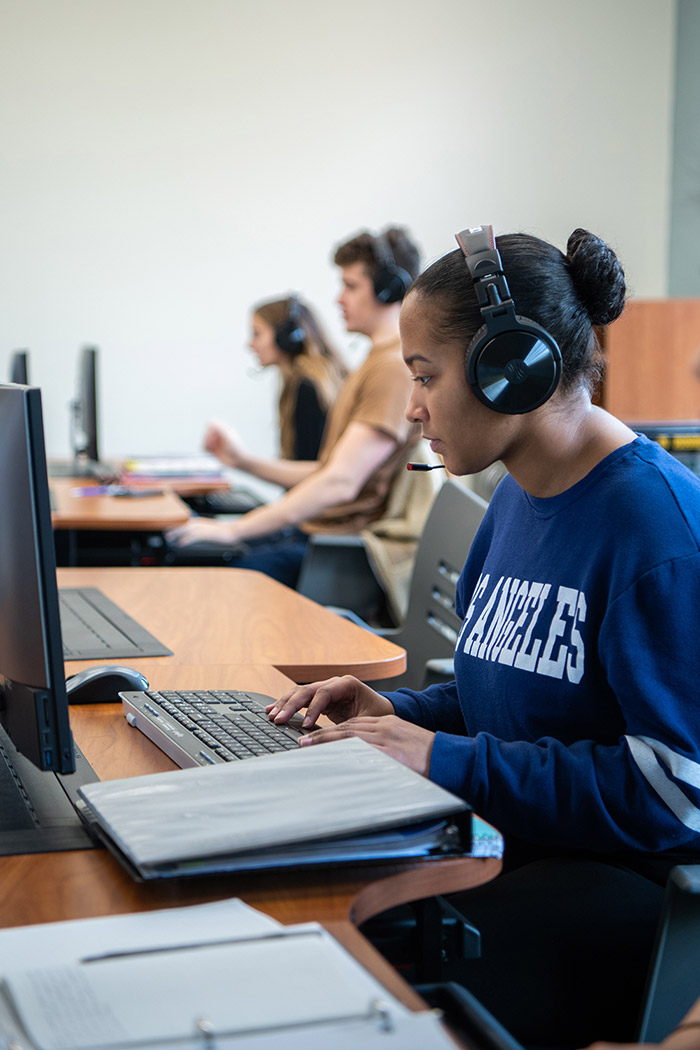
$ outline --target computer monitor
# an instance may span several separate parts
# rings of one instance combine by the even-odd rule
[[[12,355],[10,365],[10,370],[9,381],[14,384],[29,385],[29,355],[27,350],[17,350]]]
[[[40,769],[70,774],[75,768],[66,689],[44,438],[41,397],[39,388],[0,385],[0,723],[18,751]]]
[[[676,421],[670,422],[660,421],[658,422],[632,422],[627,424],[636,432],[645,434],[649,438],[658,442],[673,456],[695,474],[700,477],[700,421]]]
[[[73,404],[73,451],[76,460],[84,458],[95,463],[99,461],[98,422],[98,352],[96,347],[86,346],[80,351],[77,379],[77,397]]]

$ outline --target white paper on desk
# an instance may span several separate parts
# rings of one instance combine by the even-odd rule
[[[205,943],[224,939],[258,937],[276,933],[282,926],[277,921],[249,906],[239,899],[230,899],[211,903],[115,916],[66,921],[0,930],[0,977],[6,975],[8,966],[14,970],[35,967],[50,959],[54,964],[75,963],[87,957],[160,948],[175,948],[182,945]]]
[[[390,828],[467,809],[463,801],[356,737],[327,744],[219,765],[84,785],[79,791],[100,823],[124,853],[141,869],[184,860],[302,843]]]
[[[48,967],[10,974],[6,981],[10,997],[34,1045],[42,1050],[83,1050],[121,1045],[140,1047],[154,1041],[183,1039],[195,1035],[198,1020],[204,1018],[214,1033],[230,1035],[329,1025],[342,1027],[345,1022],[365,1019],[367,1031],[378,1025],[371,1012],[378,999],[383,1000],[389,1025],[409,1014],[405,1007],[384,993],[382,986],[316,923],[282,930],[276,936],[227,944],[108,959],[78,966]]]
[[[177,477],[190,475],[197,476],[211,476],[218,477],[223,474],[222,464],[215,456],[204,453],[190,456],[160,456],[133,458],[124,462],[124,469],[134,475],[142,475],[152,477]]]

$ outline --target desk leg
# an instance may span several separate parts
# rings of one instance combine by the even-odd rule
[[[78,541],[77,530],[73,529],[54,530],[54,537],[55,553],[57,566],[64,567],[78,567]]]

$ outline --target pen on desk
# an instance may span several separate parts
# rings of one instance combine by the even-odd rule
[[[406,470],[423,471],[427,471],[435,469],[445,469],[445,465],[441,463],[437,464],[430,464],[422,462],[410,462],[406,464]]]

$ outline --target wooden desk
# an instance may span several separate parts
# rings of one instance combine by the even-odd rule
[[[157,496],[121,497],[111,495],[75,496],[72,491],[77,488],[93,487],[94,483],[86,479],[64,478],[51,478],[49,483],[55,506],[52,512],[52,526],[58,530],[124,530],[163,531],[187,521],[190,516],[190,509],[173,491],[163,491]]]
[[[227,568],[152,567],[148,568],[69,568],[57,570],[59,586],[93,586],[99,588],[174,652],[174,656],[127,661],[145,674],[154,687],[198,686],[202,688],[236,687],[229,667],[249,661],[274,666],[296,682],[309,682],[340,674],[353,674],[367,681],[402,674],[407,662],[404,649],[341,618],[271,578],[257,572]],[[95,663],[74,661],[67,665],[68,674]],[[195,668],[185,681],[184,668]]]
[[[158,489],[184,496],[204,495],[210,492],[227,490],[230,486],[228,479],[223,473],[219,475],[193,474],[158,476],[146,476],[142,474],[133,474],[123,468],[124,459],[103,462],[105,470],[112,473],[117,483],[126,485],[132,488]],[[48,461],[49,475],[49,482],[51,486],[58,480],[70,479],[72,485],[88,486],[94,484],[99,484],[99,480],[86,477],[70,477],[69,472],[72,468],[71,461],[52,459]],[[52,467],[57,470],[52,475]]]
[[[418,1007],[421,1001],[354,927],[388,907],[438,893],[447,893],[474,887],[498,875],[500,860],[468,858],[328,869],[257,873],[173,880],[144,884],[135,882],[109,853],[101,849],[40,855],[0,857],[0,927],[141,911],[237,897],[286,924],[319,920],[393,992],[410,1006]],[[71,708],[71,724],[77,742],[102,780],[176,768],[144,735],[128,726],[119,705],[103,704]],[[243,662],[230,668],[242,686],[274,694],[289,688],[289,680],[273,668]],[[304,804],[294,799],[280,800],[281,805]]]
[[[383,678],[403,670],[406,654],[392,643],[368,633],[261,574],[233,569],[148,568],[140,569],[65,569],[58,572],[60,586],[97,586],[175,651],[173,656],[128,662],[141,668],[157,687],[241,687],[277,696],[291,688],[291,679],[316,678],[346,671]],[[314,920],[320,922],[404,1003],[418,1009],[422,1002],[355,927],[386,908],[432,895],[469,889],[497,876],[501,862],[493,858],[462,858],[281,872],[269,871],[137,884],[107,851],[96,849],[47,854],[0,857],[0,927],[145,911],[237,896],[285,924]],[[173,770],[173,762],[141,733],[128,725],[118,703],[71,707],[71,725],[77,743],[102,780]],[[281,799],[280,806],[304,805],[302,799]],[[67,674],[90,663],[67,662]]]

